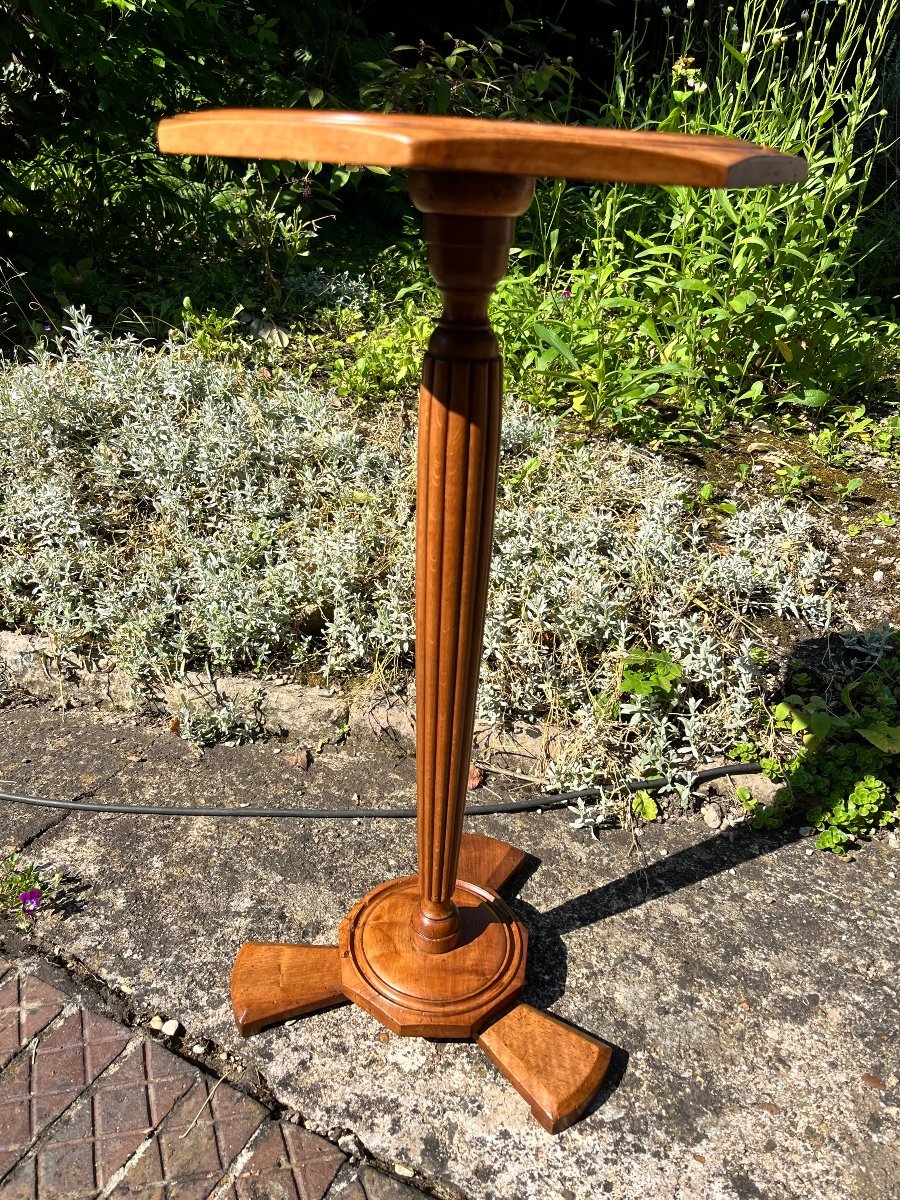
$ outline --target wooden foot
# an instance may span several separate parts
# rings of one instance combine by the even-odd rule
[[[528,1005],[520,1004],[494,1022],[477,1037],[477,1042],[497,1068],[529,1103],[534,1116],[549,1133],[558,1133],[578,1120],[598,1092],[610,1063],[611,1049],[598,1039]]]
[[[502,841],[484,836],[463,834],[456,880],[473,884],[497,892],[519,869],[527,858],[526,853]]]
[[[251,942],[241,946],[233,967],[230,987],[233,1011],[240,1035],[248,1038],[266,1026],[346,1002],[341,980],[340,954],[337,947]]]

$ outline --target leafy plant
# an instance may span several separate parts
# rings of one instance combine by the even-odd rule
[[[651,696],[655,695],[670,696],[676,681],[683,677],[683,668],[666,653],[641,650],[632,650],[625,660],[622,676],[621,691],[625,694],[636,696]]]
[[[770,806],[763,807],[744,801],[759,827],[777,827],[789,818],[800,816],[818,831],[817,847],[840,854],[878,830],[900,821],[900,634],[884,628],[867,639],[845,634],[839,641],[827,674],[821,667],[794,674],[793,681],[806,683],[806,695],[792,694],[774,708],[775,725],[802,740],[801,749],[782,755],[772,774],[783,783]],[[831,685],[824,695],[811,690],[817,682]]]
[[[43,876],[38,866],[33,862],[27,865],[20,863],[20,854],[14,853],[4,861],[0,870],[0,912],[13,919],[21,930],[27,930],[42,908],[52,901],[62,879],[61,872],[49,877]]]
[[[652,795],[646,789],[642,789],[636,792],[632,800],[632,812],[646,822],[651,822],[657,819],[658,813],[658,806]]]

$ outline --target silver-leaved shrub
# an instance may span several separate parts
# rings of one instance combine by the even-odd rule
[[[140,687],[202,663],[216,671],[288,669],[343,678],[384,667],[407,672],[414,652],[415,397],[360,410],[289,376],[274,382],[250,368],[209,360],[189,342],[149,350],[133,340],[97,336],[84,313],[72,313],[67,343],[0,369],[0,624],[49,636],[60,653],[114,659]],[[493,565],[479,703],[483,720],[547,719],[560,731],[549,779],[573,787],[618,773],[675,772],[711,757],[743,736],[760,708],[764,621],[823,630],[831,617],[823,583],[829,566],[809,514],[770,498],[711,524],[697,517],[683,498],[689,487],[663,459],[619,443],[572,437],[563,424],[512,399],[507,400]]]

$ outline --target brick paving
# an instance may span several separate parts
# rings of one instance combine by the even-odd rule
[[[11,977],[0,986],[0,1069],[29,1041],[63,1010],[64,998],[59,992],[35,977],[14,972]],[[0,964],[1,973],[8,964]]]
[[[98,1013],[34,975],[0,959],[0,1197],[4,1200],[219,1200],[403,1200],[421,1194],[370,1167],[351,1171],[341,1150],[331,1142],[294,1124],[274,1120],[263,1105],[177,1056],[161,1044]]]
[[[222,1194],[221,1200],[267,1200],[275,1195],[280,1200],[318,1200],[326,1194],[344,1160],[344,1154],[330,1142],[289,1124],[280,1124],[260,1143],[235,1184]]]

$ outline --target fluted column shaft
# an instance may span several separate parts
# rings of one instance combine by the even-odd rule
[[[491,176],[493,195],[479,196],[480,178],[460,174],[410,173],[410,190],[415,204],[425,210],[424,227],[431,271],[441,290],[445,306],[426,353],[420,396],[416,546],[417,788],[420,912],[414,924],[414,940],[421,951],[440,954],[458,942],[459,918],[452,901],[460,847],[483,637],[497,484],[502,396],[502,367],[498,345],[486,315],[489,297],[504,271],[514,228],[514,214],[523,211],[531,197],[531,180]]]

